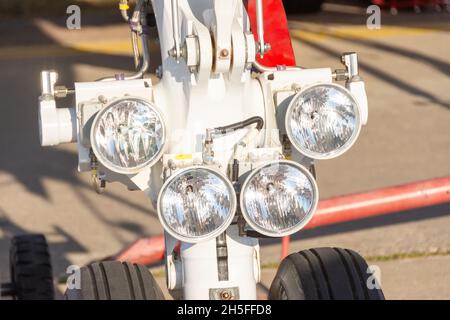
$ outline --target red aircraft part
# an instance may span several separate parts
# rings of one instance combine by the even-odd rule
[[[269,67],[275,67],[279,65],[291,66],[295,66],[296,64],[294,52],[288,27],[287,19],[282,0],[263,0],[264,26],[264,40],[271,45],[271,49],[261,58],[257,54],[257,61],[263,65]],[[256,41],[258,39],[256,17],[256,0],[248,0],[247,11],[250,18],[250,25]]]

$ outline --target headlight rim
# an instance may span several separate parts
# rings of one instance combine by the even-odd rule
[[[111,100],[107,105],[97,112],[92,123],[90,130],[90,144],[93,152],[100,164],[109,170],[116,173],[128,175],[133,174],[137,174],[145,168],[150,167],[160,160],[166,149],[167,133],[166,123],[161,109],[153,102],[145,98],[137,96],[125,96]],[[160,150],[151,159],[140,165],[129,169],[115,165],[108,160],[105,160],[97,146],[94,132],[100,118],[113,106],[123,101],[138,101],[146,105],[150,106],[159,117],[162,127],[162,142]]]
[[[215,238],[226,230],[231,224],[236,214],[237,206],[237,198],[235,190],[230,180],[223,173],[216,169],[202,165],[194,165],[185,168],[179,169],[166,180],[160,189],[157,200],[157,212],[159,220],[163,227],[165,232],[169,233],[171,236],[180,241],[193,244],[209,240]],[[186,237],[177,233],[168,226],[163,216],[162,209],[161,210],[162,199],[164,191],[171,182],[184,173],[196,169],[203,169],[217,175],[229,187],[231,199],[230,214],[221,226],[209,234],[203,236],[192,238]]]
[[[310,222],[316,211],[318,206],[319,198],[319,193],[318,186],[316,180],[308,169],[302,165],[294,161],[288,160],[274,160],[272,161],[266,162],[252,170],[245,179],[244,183],[242,185],[239,200],[240,209],[242,214],[246,221],[254,230],[263,235],[274,238],[278,238],[291,235],[296,233],[302,229],[306,225]],[[245,208],[244,199],[244,192],[248,184],[252,177],[265,167],[273,165],[274,164],[284,164],[291,165],[300,170],[308,179],[311,183],[313,189],[314,199],[313,204],[306,218],[300,223],[294,227],[282,233],[274,233],[268,232],[259,226],[255,223],[250,218],[246,212]]]
[[[346,87],[332,82],[328,83],[321,82],[303,86],[300,91],[296,93],[289,103],[286,111],[284,124],[286,133],[293,147],[301,154],[311,159],[320,160],[327,160],[337,158],[349,150],[357,141],[362,128],[361,108],[356,98]],[[356,129],[348,141],[341,147],[330,152],[323,154],[301,149],[294,141],[293,136],[292,129],[289,123],[290,121],[292,112],[295,107],[295,103],[298,97],[308,90],[315,87],[320,87],[322,86],[327,86],[336,88],[343,91],[351,99],[355,106],[355,120],[357,124]]]

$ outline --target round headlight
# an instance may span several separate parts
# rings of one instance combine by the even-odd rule
[[[252,172],[245,181],[242,187],[240,200],[241,210],[248,224],[255,230],[262,234],[273,237],[280,237],[289,235],[299,231],[302,227],[306,225],[313,215],[316,209],[318,201],[318,189],[314,179],[307,169],[297,163],[290,161],[277,161],[266,164]]]
[[[328,159],[336,157],[348,150],[356,140],[359,134],[361,127],[361,122],[358,104],[349,91],[344,87],[334,84],[319,84],[305,88],[295,95],[290,104],[287,110],[285,123],[288,136],[293,145],[299,152],[308,157],[315,159]]]
[[[165,126],[160,111],[151,103],[143,99],[126,97],[113,102],[99,112],[94,120],[91,131],[91,143],[94,153],[99,161],[106,167],[113,171],[126,174],[135,173],[144,167],[151,165],[158,160],[162,152],[165,140]]]
[[[205,167],[192,167],[181,170],[169,178],[162,187],[158,200],[158,215],[166,231],[174,237],[185,242],[197,242],[216,237],[226,229],[232,221],[236,208],[236,197],[234,189],[232,185],[228,179],[220,173]]]

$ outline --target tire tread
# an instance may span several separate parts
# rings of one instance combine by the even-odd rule
[[[82,287],[78,289],[66,289],[65,299],[74,300],[160,300],[164,299],[163,293],[147,268],[141,265],[126,262],[112,261],[102,261],[104,262],[94,263],[85,267],[81,268],[81,279]]]
[[[336,248],[315,248],[291,254],[282,261],[269,291],[269,299],[273,300],[286,299],[292,300],[299,299],[304,299],[308,300],[312,299],[325,300],[331,299],[338,300],[360,300],[364,299],[373,300],[384,300],[384,296],[381,289],[368,289],[367,283],[370,274],[366,272],[368,267],[367,262],[356,252],[348,249]]]
[[[15,287],[15,298],[21,300],[54,300],[54,291],[52,270],[51,261],[49,250],[45,236],[39,234],[17,235],[11,240],[10,255],[10,262],[11,280]]]

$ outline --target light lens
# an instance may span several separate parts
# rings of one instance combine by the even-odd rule
[[[298,151],[307,156],[314,159],[327,159],[335,157],[348,150],[356,140],[359,134],[361,126],[360,116],[358,106],[354,98],[344,87],[333,84],[321,84],[309,87],[298,93],[293,99],[288,109],[286,119],[286,127],[289,138]]]
[[[132,173],[150,164],[157,159],[161,153],[165,139],[165,130],[162,118],[155,106],[145,100],[126,98],[114,102],[110,105],[101,110],[94,121],[91,137],[93,149],[100,162],[110,169],[120,173]]]
[[[222,232],[228,227],[232,220],[235,212],[236,204],[236,196],[232,185],[225,177],[209,168],[201,167],[193,167],[180,172],[166,182],[161,191],[158,202],[158,213],[161,221],[166,230],[176,238],[186,242],[196,242],[218,236]]]
[[[316,208],[318,200],[318,191],[316,183],[310,173],[303,167],[291,161],[285,161],[281,162],[273,162],[263,166],[251,173],[244,183],[241,193],[241,209],[249,225],[262,234],[274,237],[279,237],[289,235],[294,233],[301,229],[311,218]]]

